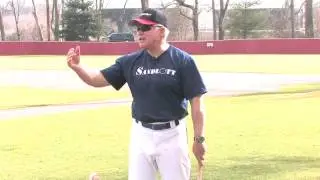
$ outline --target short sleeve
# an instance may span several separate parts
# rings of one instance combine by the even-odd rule
[[[111,65],[111,66],[100,71],[103,75],[106,80],[117,90],[118,90],[126,83],[126,79],[124,75],[123,67],[122,62],[124,59],[122,58],[120,58],[116,60],[115,64]]]
[[[204,83],[200,73],[197,67],[193,58],[191,57],[186,57],[186,58],[182,66],[181,74],[182,86],[183,91],[185,98],[189,100],[199,95],[205,94],[207,91],[206,87]]]

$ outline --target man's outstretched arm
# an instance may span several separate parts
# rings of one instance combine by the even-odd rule
[[[67,57],[67,61],[68,65],[72,70],[76,72],[76,73],[80,78],[83,81],[87,84],[94,87],[104,87],[109,85],[108,81],[107,81],[99,70],[93,70],[83,67],[80,63],[80,47],[78,46],[77,45],[76,49],[72,48],[68,51]]]
[[[99,70],[93,70],[86,68],[85,68],[80,65],[73,68],[72,68],[80,78],[83,81],[87,84],[94,87],[104,87],[110,85]]]

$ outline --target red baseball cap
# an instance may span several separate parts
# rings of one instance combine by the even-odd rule
[[[167,27],[167,19],[163,12],[155,9],[147,9],[137,17],[133,19],[129,22],[129,25],[133,26],[134,25],[140,24],[147,25],[153,25],[160,24],[164,26],[165,27]]]

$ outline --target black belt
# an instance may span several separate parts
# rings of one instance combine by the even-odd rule
[[[142,126],[153,130],[160,130],[172,128],[170,122],[165,122],[160,124],[148,123],[143,122],[135,119],[136,123],[139,123],[140,122]],[[174,120],[175,127],[176,126],[180,125],[179,124],[179,120]]]

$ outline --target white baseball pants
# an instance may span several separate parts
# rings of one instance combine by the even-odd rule
[[[141,124],[133,120],[132,124],[130,145],[129,148],[129,165],[128,180],[155,180],[157,176],[157,172],[159,172],[162,180],[190,180],[190,174],[191,164],[190,162],[187,137],[186,123],[184,119],[180,121],[179,125],[170,129],[160,130],[154,130],[143,127]]]

